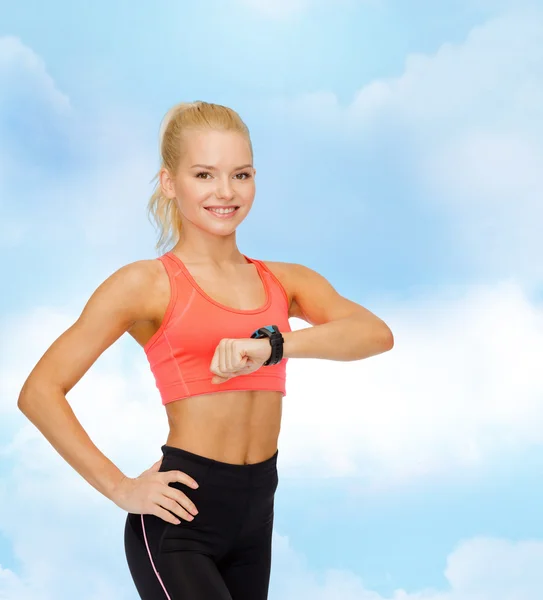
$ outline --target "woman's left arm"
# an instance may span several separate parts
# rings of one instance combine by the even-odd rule
[[[299,317],[314,326],[289,332],[282,332],[284,340],[283,356],[289,358],[317,358],[341,361],[352,361],[366,358],[391,350],[394,344],[393,334],[385,322],[367,309],[339,294],[326,278],[310,268],[299,264],[291,263],[282,263],[283,280],[291,298],[289,317]]]
[[[362,306],[340,295],[325,278],[310,268],[294,263],[268,263],[282,284],[290,301],[288,316],[301,318],[314,326],[289,332],[281,332],[284,338],[283,358],[317,358],[341,361],[354,361],[379,354],[392,349],[394,342],[392,332],[382,320]],[[271,347],[268,339],[234,339],[224,338],[218,343],[209,369],[214,375],[210,383],[219,384],[233,377],[254,372],[270,357]]]

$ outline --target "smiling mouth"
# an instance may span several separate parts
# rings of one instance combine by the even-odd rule
[[[239,207],[240,206],[232,206],[228,207],[203,207],[207,210],[215,212],[227,212],[227,213],[231,212],[235,212]]]
[[[229,217],[235,214],[239,208],[239,206],[234,206],[232,207],[225,208],[213,207],[204,207],[206,210],[215,216],[223,218]]]

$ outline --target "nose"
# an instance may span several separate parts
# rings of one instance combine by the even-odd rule
[[[218,178],[216,194],[218,198],[231,199],[234,194],[232,185],[228,177],[224,178]]]

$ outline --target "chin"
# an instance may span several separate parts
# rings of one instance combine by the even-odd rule
[[[205,220],[206,226],[214,229],[218,229],[222,230],[235,228],[244,221],[248,213],[244,211],[243,207],[240,207],[232,218],[228,219],[222,219],[211,216]]]
[[[230,235],[235,232],[240,222],[236,222],[234,223],[218,223],[213,226],[208,223],[200,223],[199,227],[207,232],[211,233],[215,235],[226,236]]]

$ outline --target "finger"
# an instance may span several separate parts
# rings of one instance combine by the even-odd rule
[[[177,470],[171,470],[163,472],[163,480],[167,483],[176,481],[177,482],[183,483],[195,489],[199,487],[198,483],[191,477],[187,474],[181,471]]]
[[[230,372],[236,375],[244,368],[247,358],[245,355],[243,348],[239,340],[232,340],[229,350],[230,368]]]
[[[178,519],[167,510],[164,509],[158,505],[155,504],[152,510],[149,514],[152,514],[170,523],[175,524],[180,524],[181,521]]]
[[[247,358],[248,357],[244,356],[242,347],[237,340],[236,343],[232,345],[231,352],[231,361],[232,367],[231,371],[236,375],[240,374],[243,370],[245,366]]]
[[[224,377],[227,373],[226,358],[226,341],[221,339],[219,350],[219,365],[220,375]]]
[[[152,472],[159,471],[160,466],[162,462],[163,458],[161,458],[151,466],[148,470],[148,472]]]
[[[173,513],[183,519],[188,521],[192,521],[195,517],[186,510],[176,501],[166,496],[164,496],[160,499],[159,503],[162,507]]]
[[[163,490],[163,494],[185,508],[188,512],[194,515],[198,515],[198,511],[192,500],[181,491],[171,486],[165,486],[165,489]]]
[[[220,368],[220,363],[219,365],[220,357],[220,349],[221,345],[219,344],[216,349],[210,365],[210,372],[218,376],[222,376],[223,374]]]
[[[234,345],[234,339],[229,339],[225,344],[225,368],[227,373],[231,374],[235,369],[235,359],[233,355]]]
[[[219,362],[219,352],[220,344],[218,344],[214,352],[210,365],[210,370],[211,372],[215,372],[219,365],[218,360]]]

